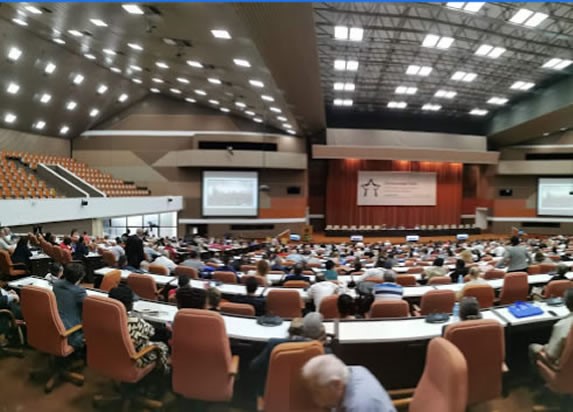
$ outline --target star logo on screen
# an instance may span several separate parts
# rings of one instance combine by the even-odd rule
[[[379,196],[378,195],[378,189],[381,187],[373,181],[373,179],[368,179],[370,180],[366,183],[361,185],[362,189],[364,190],[364,194],[363,195],[364,197],[368,196],[369,191],[372,190],[375,197]]]

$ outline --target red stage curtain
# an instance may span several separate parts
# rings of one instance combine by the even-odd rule
[[[417,225],[458,224],[460,220],[462,199],[462,178],[463,168],[461,163],[424,162],[343,159],[329,161],[329,172],[327,182],[326,213],[326,224],[333,225],[379,225],[413,227]],[[437,176],[437,206],[357,206],[357,193],[358,171],[388,171],[435,172]]]

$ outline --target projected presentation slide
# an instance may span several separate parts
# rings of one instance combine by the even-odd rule
[[[540,178],[538,181],[538,215],[569,216],[573,216],[573,178]]]
[[[203,171],[202,192],[202,206],[203,216],[248,217],[256,217],[258,214],[258,172],[231,171]]]

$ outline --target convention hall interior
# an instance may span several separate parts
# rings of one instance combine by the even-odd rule
[[[7,412],[159,411],[306,412],[496,412],[573,411],[573,4],[565,2],[320,2],[188,3],[1,3],[0,11],[0,410]]]

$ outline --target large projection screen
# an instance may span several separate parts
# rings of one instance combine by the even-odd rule
[[[437,196],[436,173],[414,172],[392,172],[370,171],[359,171],[358,175],[357,194],[357,206],[435,206],[437,201]]]
[[[258,172],[232,171],[204,171],[202,182],[202,214],[206,217],[254,217],[258,216]]]
[[[538,184],[537,211],[538,215],[563,216],[573,216],[573,178],[538,178]]]

